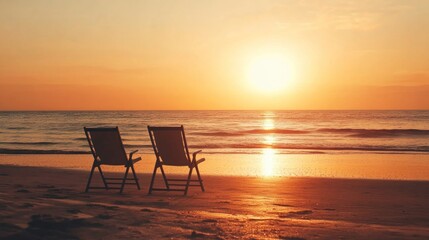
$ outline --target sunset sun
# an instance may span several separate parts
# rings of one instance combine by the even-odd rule
[[[246,72],[248,81],[251,87],[256,90],[260,92],[269,92],[269,93],[283,90],[288,87],[292,80],[292,69],[291,64],[285,56],[281,54],[265,54],[263,55],[259,55],[251,59]]]

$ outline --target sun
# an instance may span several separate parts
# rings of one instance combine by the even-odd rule
[[[256,90],[262,92],[269,92],[269,93],[283,90],[291,83],[292,79],[292,68],[291,64],[284,55],[275,53],[273,54],[269,54],[259,55],[251,59],[246,71],[247,79],[251,87]]]

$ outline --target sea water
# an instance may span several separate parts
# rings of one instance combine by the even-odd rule
[[[241,154],[257,154],[273,150],[277,154],[309,154],[322,153],[327,154],[350,153],[429,153],[429,111],[57,111],[53,112],[0,112],[0,153],[55,153],[76,154],[89,152],[88,144],[82,127],[95,127],[118,126],[127,149],[138,149],[144,153],[152,153],[147,129],[147,125],[160,126],[173,126],[184,125],[187,139],[190,148],[204,149],[204,153]]]

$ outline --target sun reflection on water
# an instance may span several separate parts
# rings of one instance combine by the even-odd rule
[[[276,137],[272,134],[270,134],[263,137],[263,143],[269,146],[263,149],[262,150],[262,166],[261,168],[262,172],[262,176],[267,177],[272,176],[275,174],[276,156],[276,150],[272,148],[272,146],[276,141]],[[264,130],[271,130],[275,128],[275,123],[273,119],[276,115],[272,112],[268,112],[264,114],[264,117],[262,125],[262,126]]]
[[[267,145],[271,145],[270,146],[274,144],[276,142],[276,138],[272,135],[266,135],[268,136],[264,136],[264,140],[263,143]]]
[[[274,129],[274,122],[272,118],[265,118],[263,124],[263,126],[262,124],[264,130],[270,130]]]
[[[264,150],[263,148],[262,155],[263,160],[262,162],[263,166],[262,167],[262,175],[266,177],[273,176],[275,173],[276,161],[275,156],[276,158],[276,150],[271,148],[265,148]]]

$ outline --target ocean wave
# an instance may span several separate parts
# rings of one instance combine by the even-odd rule
[[[31,128],[27,127],[8,127],[5,129],[14,130],[27,130]]]
[[[367,151],[372,152],[376,151],[387,152],[416,152],[429,153],[429,146],[400,147],[394,146],[302,146],[282,144],[276,144],[272,145],[264,144],[211,144],[207,144],[205,145],[191,145],[190,148],[205,149],[223,149],[227,148],[232,149],[264,149],[268,148],[282,150],[301,150],[324,151]]]
[[[212,136],[242,136],[252,134],[305,134],[310,133],[310,131],[304,130],[284,129],[250,129],[252,130],[234,131],[223,131],[203,132],[192,132],[191,135]]]
[[[87,141],[87,138],[85,137],[79,137],[77,138],[73,138],[73,140],[78,141]]]
[[[124,144],[124,147],[127,148],[152,148],[152,145],[138,144]]]
[[[14,141],[12,142],[0,142],[0,144],[4,144],[17,145],[56,145],[61,143],[55,142],[20,142]]]
[[[429,136],[429,130],[421,129],[365,129],[343,128],[323,128],[316,130],[319,132],[345,134],[352,137],[369,138],[395,137],[408,136],[412,136],[416,137],[421,136],[426,137],[424,136]]]
[[[225,137],[242,136],[254,134],[269,134],[290,135],[294,135],[316,133],[343,134],[349,137],[366,138],[373,138],[396,137],[429,137],[429,130],[423,129],[369,129],[347,128],[322,128],[320,129],[311,130],[307,129],[306,130],[302,129],[256,129],[237,131],[218,131],[196,132],[191,132],[190,135],[211,136]]]
[[[0,154],[87,154],[91,152],[89,151],[78,151],[58,150],[44,150],[26,149],[0,149]]]
[[[123,144],[126,149],[132,148],[137,149],[141,148],[152,149],[152,145],[142,144]],[[78,146],[81,148],[89,148],[88,144],[83,144]]]

